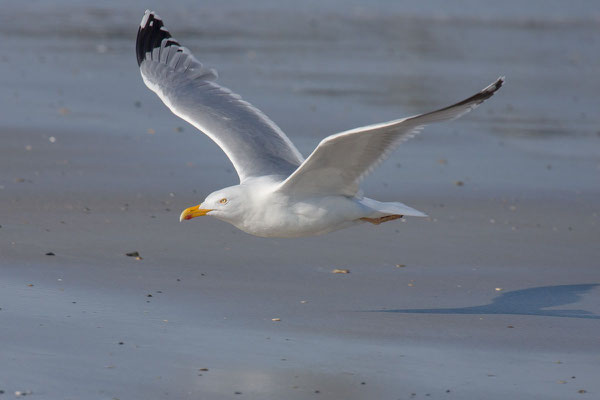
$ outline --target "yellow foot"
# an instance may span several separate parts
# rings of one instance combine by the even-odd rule
[[[402,215],[389,215],[384,217],[376,218],[368,218],[366,217],[360,218],[360,220],[371,223],[375,225],[378,225],[382,223],[402,218],[404,216]]]

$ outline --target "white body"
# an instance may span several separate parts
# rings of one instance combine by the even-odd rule
[[[217,199],[229,196],[229,203],[221,211],[217,208],[206,214],[230,223],[239,229],[250,234],[263,237],[283,237],[287,238],[320,235],[365,222],[359,218],[377,218],[392,214],[416,216],[426,215],[401,203],[382,203],[372,199],[337,195],[321,196],[311,194],[307,195],[291,195],[278,190],[282,181],[276,177],[263,177],[247,181],[243,184],[223,189],[214,193],[202,204],[212,204],[211,196]]]

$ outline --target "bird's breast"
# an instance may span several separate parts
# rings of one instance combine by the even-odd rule
[[[291,199],[275,199],[263,203],[247,213],[237,227],[246,232],[257,236],[268,237],[296,237],[311,236],[326,233],[346,227],[362,216],[362,209],[354,200],[341,196],[330,196],[332,197]]]

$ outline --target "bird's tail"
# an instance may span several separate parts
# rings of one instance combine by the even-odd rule
[[[426,214],[410,207],[400,202],[380,202],[376,200],[364,197],[364,198],[360,200],[361,204],[373,210],[373,214],[368,217],[380,217],[388,215],[400,215],[407,216],[424,217],[428,216]]]

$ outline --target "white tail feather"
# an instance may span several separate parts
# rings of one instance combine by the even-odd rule
[[[368,217],[377,217],[385,215],[399,215],[421,217],[427,217],[426,214],[410,207],[400,202],[381,202],[366,197],[360,200],[361,204],[373,210],[374,214]]]

